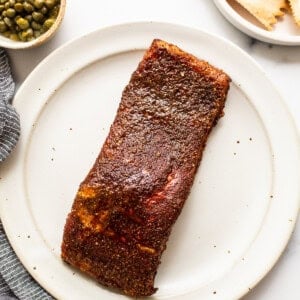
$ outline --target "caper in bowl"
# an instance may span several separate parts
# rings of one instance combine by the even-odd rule
[[[39,45],[47,40],[52,36],[59,26],[64,15],[66,0],[0,0],[0,46],[7,48],[26,48]]]

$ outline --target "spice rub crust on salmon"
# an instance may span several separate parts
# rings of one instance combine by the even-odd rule
[[[65,225],[62,246],[62,259],[92,277],[105,286],[118,289],[124,294],[135,297],[152,295],[156,291],[154,281],[160,261],[173,225],[178,217],[189,194],[210,131],[222,115],[227,93],[229,88],[230,79],[224,72],[164,41],[155,39],[145,54],[124,90],[118,110],[108,136],[92,168],[80,186]]]

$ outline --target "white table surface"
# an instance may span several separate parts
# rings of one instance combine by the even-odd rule
[[[187,0],[183,1],[165,0],[153,0],[149,1],[137,0],[111,0],[107,1],[99,0],[68,0],[66,14],[62,25],[56,36],[46,44],[34,49],[9,51],[13,68],[14,77],[19,85],[40,61],[60,45],[76,37],[105,26],[126,22],[137,21],[162,21],[182,24],[198,28],[221,36],[232,41],[252,56],[263,68],[280,92],[294,117],[299,129],[300,121],[299,87],[300,83],[300,47],[291,47],[270,45],[254,40],[240,32],[227,22],[218,11],[211,0]],[[261,299],[265,300],[300,299],[299,271],[300,267],[300,223],[298,219],[298,223],[288,247],[274,268],[251,293],[244,297],[245,300]]]

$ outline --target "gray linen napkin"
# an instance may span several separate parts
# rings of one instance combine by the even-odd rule
[[[8,60],[6,53],[3,49],[0,49],[0,162],[2,162],[10,153],[16,144],[19,137],[20,132],[19,117],[15,110],[12,106],[10,102],[12,99],[14,93],[15,85],[12,77]]]
[[[53,299],[38,285],[24,268],[16,256],[7,239],[0,220],[0,300],[11,300],[15,299],[26,300],[47,300]],[[11,73],[7,55],[4,49],[0,49],[0,163],[5,160],[15,146],[18,140],[20,132],[20,127],[19,116],[11,104],[14,92],[15,86]]]

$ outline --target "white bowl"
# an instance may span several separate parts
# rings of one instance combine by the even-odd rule
[[[54,36],[60,25],[65,14],[66,0],[61,0],[60,3],[60,9],[57,17],[55,23],[51,26],[52,27],[39,37],[33,40],[28,42],[16,41],[10,39],[0,34],[0,47],[14,49],[22,49],[34,47],[38,46],[42,44]]]

